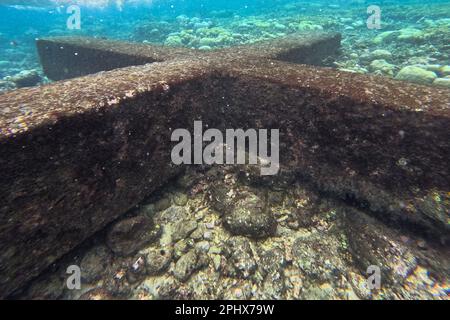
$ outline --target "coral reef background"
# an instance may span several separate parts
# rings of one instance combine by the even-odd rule
[[[81,7],[81,30],[69,30],[66,23],[69,16],[64,5],[35,7],[18,5],[13,1],[3,1],[0,6],[0,91],[41,84],[49,81],[42,75],[35,47],[35,40],[40,37],[66,35],[83,35],[148,43],[156,43],[171,46],[183,46],[205,50],[255,42],[278,37],[297,32],[320,30],[341,32],[344,38],[342,53],[334,67],[350,72],[369,73],[396,78],[400,80],[446,87],[450,87],[450,47],[448,43],[450,36],[450,4],[445,1],[383,1],[378,4],[381,9],[381,29],[369,29],[366,22],[369,16],[366,1],[269,1],[255,0],[243,3],[236,1],[196,1],[187,3],[178,1],[139,1],[118,1],[110,1]]]

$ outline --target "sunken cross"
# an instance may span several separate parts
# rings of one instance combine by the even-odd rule
[[[55,38],[38,40],[37,45],[44,71],[53,80],[74,79],[55,82],[41,87],[21,89],[0,95],[0,292],[0,298],[9,295],[77,245],[137,204],[181,170],[170,161],[171,132],[178,128],[191,128],[197,119],[214,128],[263,128],[280,130],[281,175],[285,172],[314,186],[319,191],[359,206],[387,221],[407,223],[428,234],[439,237],[448,232],[448,215],[430,205],[429,197],[449,191],[450,117],[449,90],[404,83],[384,78],[350,73],[314,66],[335,53],[341,44],[338,34],[310,34],[208,52],[87,38]]]

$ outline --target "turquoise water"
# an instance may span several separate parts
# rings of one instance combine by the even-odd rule
[[[228,46],[279,37],[300,31],[312,30],[339,31],[344,35],[343,54],[334,65],[344,70],[363,73],[374,73],[394,78],[404,66],[418,65],[429,71],[434,72],[437,78],[447,79],[447,73],[438,71],[437,64],[441,67],[449,64],[449,44],[450,6],[448,1],[365,1],[361,0],[347,1],[334,0],[330,1],[254,0],[246,1],[169,1],[163,0],[107,1],[74,1],[51,0],[45,1],[0,1],[0,82],[0,91],[18,87],[10,78],[24,71],[38,72],[40,78],[36,85],[48,82],[41,71],[35,47],[35,38],[64,35],[83,35],[140,42],[148,42],[205,49]],[[74,3],[80,3],[80,30],[67,29],[68,6]],[[367,29],[368,5],[378,5],[381,10],[381,29]],[[376,38],[388,30],[405,34],[399,37]],[[370,56],[377,49],[388,50],[377,54]],[[440,80],[440,84],[448,86],[449,80]],[[372,60],[384,60],[377,64]]]

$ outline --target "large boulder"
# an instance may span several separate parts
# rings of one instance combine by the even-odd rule
[[[150,218],[142,216],[137,216],[123,220],[117,223],[112,227],[107,236],[107,241],[108,245],[113,252],[121,256],[128,256],[134,254],[144,246],[157,240],[161,233],[161,227],[158,225],[154,225],[153,221]]]
[[[225,214],[224,221],[225,227],[232,233],[236,235],[240,235],[252,238],[265,238],[274,235],[276,231],[277,224],[275,219],[266,205],[264,200],[254,194],[250,193],[241,199],[238,199],[233,207]]]
[[[16,85],[17,88],[31,87],[36,85],[40,83],[42,79],[37,70],[25,70],[9,78],[8,80],[12,82]]]
[[[431,84],[438,77],[435,73],[416,66],[408,66],[403,68],[402,68],[395,78],[398,80],[402,80],[416,83],[421,84]]]

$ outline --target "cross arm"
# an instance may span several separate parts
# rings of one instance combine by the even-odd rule
[[[107,71],[134,65],[140,65],[157,62],[161,62],[185,56],[192,56],[194,51],[186,48],[178,48],[156,45],[152,45],[85,37],[54,37],[52,38],[45,38],[37,40],[37,47],[41,63],[45,74],[52,80],[59,80],[73,78],[103,71]]]
[[[210,52],[184,48],[179,48],[157,45],[134,43],[85,37],[56,37],[37,40],[37,46],[42,66],[46,75],[53,80],[67,79],[129,66],[186,58],[197,59],[201,58],[208,59],[220,55],[230,61],[262,59],[275,59],[298,63],[321,65],[324,59],[335,54],[339,48],[341,38],[340,34],[318,33],[310,34],[296,34],[280,39],[260,42],[253,44],[217,50]]]

